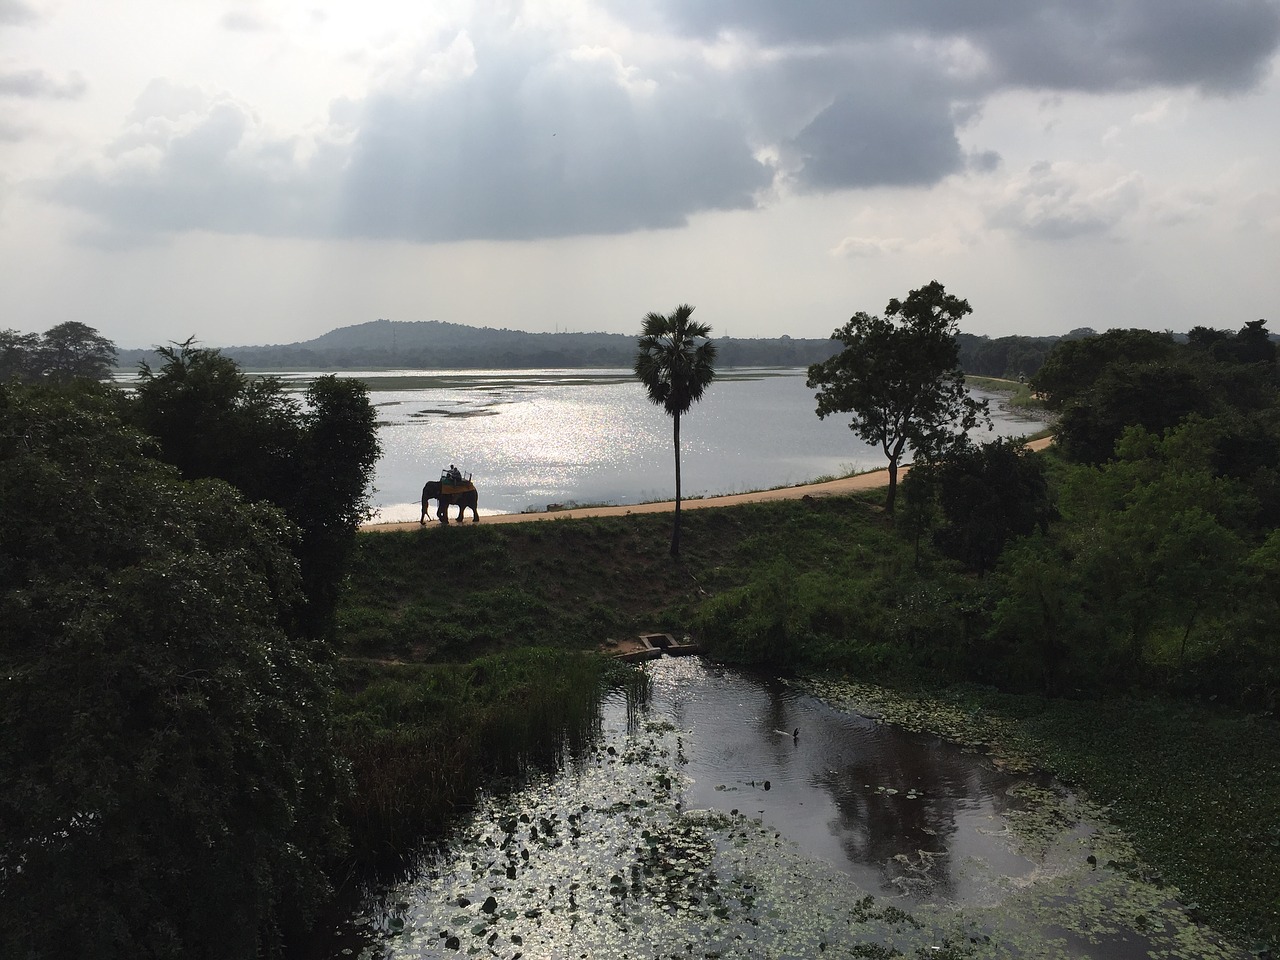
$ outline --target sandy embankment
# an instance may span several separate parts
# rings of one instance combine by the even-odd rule
[[[888,485],[888,469],[830,481],[741,494],[681,500],[681,510],[688,510],[728,506],[777,500],[846,495],[854,492]],[[674,511],[674,500],[632,505],[585,507],[546,512],[505,514],[484,517],[482,523],[502,523],[548,521],[588,517],[602,517]],[[410,522],[367,524],[361,528],[365,532],[385,532],[418,529],[420,523]],[[1042,438],[1027,445],[1033,450],[1042,450],[1052,442],[1052,438]],[[899,472],[900,480],[909,468],[904,466]]]

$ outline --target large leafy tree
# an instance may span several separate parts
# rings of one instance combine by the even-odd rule
[[[155,442],[121,423],[115,398],[95,387],[62,392],[0,384],[0,683],[0,957],[255,958],[278,951],[284,931],[304,923],[327,889],[321,866],[341,849],[336,812],[341,777],[330,744],[323,650],[291,630],[291,612],[299,602],[297,563],[289,548],[296,529],[272,505],[247,503],[230,485],[212,480],[185,482],[172,467],[153,459]]]
[[[0,330],[0,380],[18,379],[27,381],[42,380],[65,383],[78,379],[99,380],[107,378],[116,363],[117,350],[112,341],[98,334],[96,329],[77,321],[68,321],[51,328],[42,335],[20,333],[14,330]]]
[[[80,379],[102,380],[108,377],[116,362],[117,349],[112,341],[98,334],[96,329],[77,321],[67,321],[44,332],[38,351],[42,375],[46,378],[58,382]]]
[[[839,413],[852,413],[850,427],[863,441],[880,446],[888,460],[890,480],[885,508],[892,514],[896,497],[899,466],[908,448],[927,460],[939,454],[987,418],[986,405],[969,396],[958,362],[958,321],[972,311],[968,302],[947,293],[942,284],[935,281],[910,293],[905,301],[890,300],[883,318],[860,312],[831,336],[844,344],[844,349],[827,360],[809,366],[807,385],[817,389],[817,414],[820,418]]]
[[[679,555],[681,494],[680,419],[703,394],[714,378],[715,344],[709,340],[710,326],[691,320],[694,307],[684,304],[668,315],[652,312],[645,316],[634,366],[634,373],[644,386],[651,402],[662,407],[673,420],[675,461],[675,512],[670,552],[673,557]]]
[[[322,633],[328,626],[344,567],[359,525],[367,515],[369,484],[380,450],[375,415],[363,383],[328,376],[315,379],[302,399],[288,392],[277,378],[250,378],[218,350],[197,347],[191,340],[158,350],[164,362],[157,371],[143,363],[134,410],[137,425],[159,440],[161,456],[188,478],[214,477],[230,482],[253,500],[267,500],[279,506],[303,531],[297,547],[308,604],[305,614],[312,633]]]

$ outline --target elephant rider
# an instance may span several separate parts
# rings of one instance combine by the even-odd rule
[[[449,483],[453,485],[461,485],[463,482],[461,471],[455,465],[450,464],[448,470],[444,472],[444,479]]]

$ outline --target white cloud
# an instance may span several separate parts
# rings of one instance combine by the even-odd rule
[[[834,257],[867,258],[881,257],[904,250],[908,245],[902,238],[876,237],[845,237],[832,248],[831,252]]]
[[[1003,192],[1003,196],[990,212],[989,219],[993,226],[1013,231],[1029,239],[1053,241],[1074,239],[1083,236],[1104,236],[1114,234],[1138,209],[1143,199],[1144,185],[1141,175],[1133,172],[1119,174],[1095,169],[1085,169],[1073,164],[1043,162],[1033,166],[1022,176],[1011,180]]]

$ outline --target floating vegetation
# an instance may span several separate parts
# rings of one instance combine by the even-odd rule
[[[697,733],[655,713],[647,692],[631,699],[625,722],[608,724],[599,741],[577,761],[506,796],[485,797],[440,854],[421,861],[416,879],[391,888],[363,921],[373,937],[361,960],[396,960],[434,956],[644,958],[690,957],[1001,958],[1240,958],[1248,956],[1192,922],[1176,891],[1140,867],[1126,839],[1085,801],[1060,788],[1029,780],[1014,789],[1012,810],[992,824],[1035,869],[1018,877],[995,876],[984,902],[963,906],[867,893],[836,865],[806,854],[777,828],[736,811],[690,809],[686,752]],[[936,849],[896,853],[885,866],[900,887],[928,887],[948,863]],[[928,802],[923,791],[889,784],[877,789],[905,804]],[[963,869],[995,872],[993,865],[966,861]]]
[[[426,408],[406,415],[411,420],[422,419],[434,417],[453,418],[468,418],[494,416],[498,415],[501,411],[494,407],[483,407],[462,409]]]

